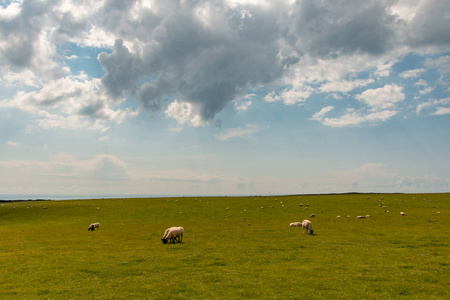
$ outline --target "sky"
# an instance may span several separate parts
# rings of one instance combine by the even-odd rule
[[[450,2],[441,0],[342,0],[213,0],[147,0],[0,0],[0,195],[79,195],[90,197],[109,195],[259,195],[364,192],[398,192],[411,193],[450,192]]]

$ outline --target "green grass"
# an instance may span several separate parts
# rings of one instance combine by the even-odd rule
[[[344,195],[293,196],[261,197],[211,197],[152,199],[107,199],[59,201],[44,201],[0,203],[0,299],[273,299],[448,299],[450,251],[450,194],[428,194],[422,195],[400,194]],[[160,240],[166,227],[183,226],[185,230],[184,243],[164,245]],[[303,235],[301,228],[289,228],[289,222],[311,219],[315,235]],[[92,232],[86,230],[91,222],[101,222],[101,228]],[[356,219],[357,215],[368,215],[373,218]],[[406,216],[400,216],[400,211],[406,212]]]

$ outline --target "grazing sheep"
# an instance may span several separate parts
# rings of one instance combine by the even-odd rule
[[[371,217],[371,215],[367,215],[364,217],[369,218]]]
[[[342,217],[338,215],[337,218],[341,218]]]
[[[309,229],[309,234],[311,235],[313,234],[312,223],[308,220],[303,220],[301,226],[302,224],[303,231],[303,235],[305,232],[305,230],[307,234]]]
[[[302,225],[302,223],[298,222],[292,222],[294,223],[290,223],[290,227],[301,227]]]
[[[358,216],[355,218],[360,219],[367,218],[364,216]]]
[[[347,214],[346,218],[350,218],[352,216],[348,215]]]
[[[170,243],[181,242],[182,244],[182,241],[184,233],[184,228],[182,227],[171,227],[167,229],[166,230],[163,236],[162,240],[164,244]]]
[[[100,225],[100,224],[101,223],[93,223],[89,225],[88,230],[89,231],[94,231],[96,227],[97,228],[99,229]]]
[[[311,214],[310,217],[315,217],[315,214]]]
[[[400,212],[400,215],[405,216],[407,214],[404,212]]]

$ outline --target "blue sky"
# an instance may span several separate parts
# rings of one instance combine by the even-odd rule
[[[100,1],[42,0],[38,1],[0,1],[0,195],[77,195],[89,197],[108,195],[236,195],[351,192],[450,192],[450,4],[439,0],[357,1],[254,1],[250,0],[198,1]]]

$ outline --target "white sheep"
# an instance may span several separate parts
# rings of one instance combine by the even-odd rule
[[[355,218],[360,219],[367,218],[364,216],[358,216]]]
[[[302,225],[302,223],[298,222],[292,222],[294,223],[290,223],[290,227],[301,227]]]
[[[313,234],[312,223],[308,220],[303,220],[302,223],[303,232],[304,234],[306,230],[306,233],[308,233],[308,229],[310,233],[308,234],[312,235]]]
[[[405,216],[407,214],[404,212],[400,212],[400,215]]]
[[[182,242],[182,241],[184,233],[184,228],[182,227],[171,227],[167,229],[166,230],[163,236],[162,240],[164,244],[171,243],[175,243],[175,241],[183,243]]]
[[[88,230],[89,231],[94,231],[96,227],[97,228],[99,229],[100,227],[100,223],[93,223],[89,225]]]

